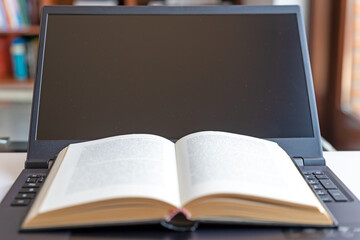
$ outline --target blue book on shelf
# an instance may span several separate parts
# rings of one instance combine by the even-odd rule
[[[19,3],[19,2],[15,0],[13,1],[12,2],[13,6],[15,10],[15,15],[19,24],[19,26],[24,26],[25,24],[23,17],[22,17],[20,8]]]
[[[25,41],[23,38],[19,37],[13,40],[11,44],[10,50],[12,59],[14,76],[17,80],[24,80],[28,78],[28,72],[26,60],[26,52]]]

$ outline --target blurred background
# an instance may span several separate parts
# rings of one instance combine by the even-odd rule
[[[306,28],[320,125],[325,147],[330,150],[360,150],[360,0],[236,0],[0,0],[0,151],[26,151],[30,118],[32,94],[36,64],[37,50],[41,7],[45,5],[101,5],[105,6],[120,5],[166,5],[170,6],[187,5],[228,5],[232,4],[251,5],[299,5],[302,11]]]

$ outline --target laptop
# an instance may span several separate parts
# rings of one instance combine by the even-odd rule
[[[290,6],[140,7],[90,7],[50,6],[43,8],[42,13],[36,77],[34,90],[28,152],[24,169],[0,205],[0,231],[2,239],[225,239],[329,239],[360,238],[360,202],[326,165],[321,146],[321,140],[304,25],[299,7]],[[163,136],[174,141],[190,133],[204,130],[213,130],[237,133],[268,139],[277,142],[294,160],[314,190],[334,215],[339,224],[337,228],[314,229],[310,228],[277,228],[257,226],[221,225],[200,224],[196,232],[172,232],[158,225],[110,227],[68,230],[26,232],[20,231],[20,225],[46,178],[59,151],[71,143],[130,133],[150,133]]]

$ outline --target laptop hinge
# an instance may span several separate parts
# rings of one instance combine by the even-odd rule
[[[297,165],[298,166],[325,166],[325,159],[321,157],[319,158],[308,158],[296,157],[292,157],[292,158]]]
[[[304,159],[300,157],[292,157],[292,158],[298,167],[299,166],[304,166]]]
[[[325,166],[326,164],[325,159],[323,157],[319,157],[317,158],[304,158],[304,166]]]
[[[54,159],[50,159],[46,161],[43,159],[27,159],[25,163],[25,168],[28,169],[49,169],[51,167],[53,160]]]

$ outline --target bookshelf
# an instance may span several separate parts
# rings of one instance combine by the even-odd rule
[[[32,89],[34,83],[34,79],[32,78],[28,78],[24,80],[20,81],[15,80],[12,76],[8,76],[10,77],[4,77],[0,79],[0,87],[4,89]]]
[[[38,25],[29,25],[31,26],[26,26],[14,29],[10,28],[6,29],[0,29],[0,37],[7,37],[26,36],[37,36],[39,33],[40,26]]]
[[[24,99],[31,102],[30,94],[31,96],[34,83],[34,74],[36,66],[37,45],[40,28],[40,10],[45,0],[0,0],[0,96],[0,101],[19,101],[24,102]]]
[[[40,27],[39,25],[29,25],[31,26],[27,26],[18,28],[14,28],[0,29],[0,38],[6,39],[10,42],[12,38],[19,37],[37,37],[39,33]],[[7,87],[16,88],[22,88],[31,89],[34,82],[34,78],[29,78],[21,81],[16,79],[13,75],[14,74],[8,74],[8,75],[0,77],[0,88],[9,88]]]

